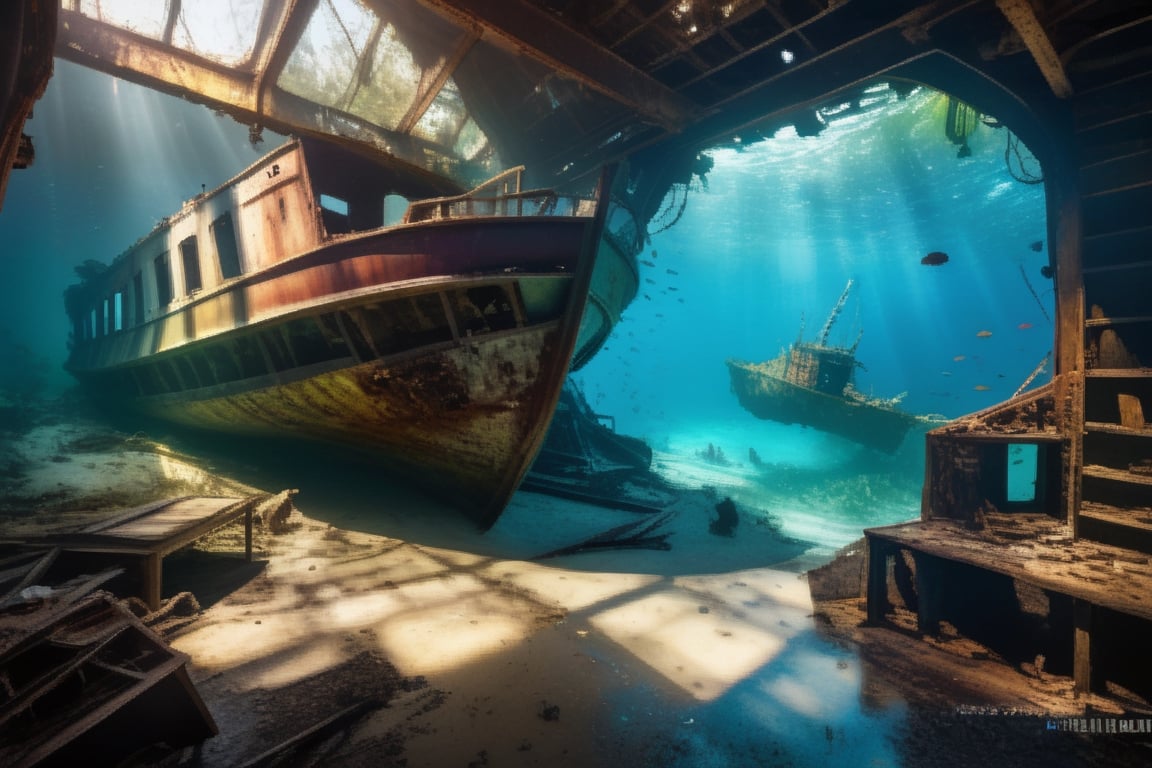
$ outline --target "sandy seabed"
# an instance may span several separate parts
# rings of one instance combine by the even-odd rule
[[[805,574],[828,556],[782,534],[768,517],[743,510],[734,537],[709,534],[718,492],[686,486],[664,500],[667,514],[658,531],[671,548],[585,551],[556,557],[540,557],[636,521],[639,515],[521,491],[492,530],[482,536],[423,497],[384,484],[375,490],[379,508],[374,517],[310,513],[309,487],[303,481],[289,525],[279,533],[257,526],[255,564],[239,556],[242,529],[229,527],[165,561],[165,596],[189,590],[205,608],[167,633],[168,643],[190,656],[190,674],[221,732],[198,748],[171,756],[168,765],[238,766],[354,705],[366,706],[326,739],[304,745],[277,764],[360,766],[868,766],[1140,764],[1148,748],[1134,738],[1101,737],[1050,730],[1053,720],[1092,711],[1123,714],[1105,702],[1071,698],[1066,680],[1038,680],[980,654],[923,643],[893,631],[862,629],[859,600],[814,608]],[[8,436],[0,510],[5,536],[72,527],[151,499],[183,495],[241,495],[256,491],[158,443],[77,422],[60,422]]]

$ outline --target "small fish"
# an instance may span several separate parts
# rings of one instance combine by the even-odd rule
[[[684,303],[684,299],[683,297],[679,297],[677,302]]]
[[[677,275],[679,274],[676,270],[672,269],[668,268],[670,269],[666,269],[666,273],[670,275]]]
[[[1039,252],[1043,250],[1043,240],[1036,240],[1030,244],[1030,247],[1033,252]]]
[[[989,391],[991,387],[981,384],[977,384],[979,385],[975,385],[973,389],[976,391]]]
[[[949,371],[942,371],[940,372],[942,376],[952,376],[952,373]]]
[[[646,283],[651,284],[655,284],[655,281],[649,278],[646,278],[645,281]]]
[[[644,298],[647,300],[651,300],[651,299],[650,295],[646,294],[644,294]]]
[[[653,262],[646,260],[641,260],[641,264],[648,267],[655,267],[655,264]]]
[[[1045,265],[1039,270],[1042,276],[1047,279],[1051,279],[1054,274],[1053,268],[1049,265]]]
[[[945,264],[950,259],[946,253],[938,251],[934,251],[929,253],[921,259],[921,265],[936,266]]]
[[[991,331],[985,330],[981,330],[975,335],[979,338],[987,338],[993,335]]]
[[[674,286],[669,286],[667,290],[672,291],[679,291],[677,290],[679,289]]]
[[[966,357],[965,355],[958,355],[954,357],[953,356],[953,361],[958,362],[963,361],[967,358]]]
[[[1017,326],[1018,329],[1023,330],[1029,329],[1033,327],[1031,323],[1023,322]]]
[[[651,254],[651,259],[655,259],[659,256],[656,250],[653,250]]]

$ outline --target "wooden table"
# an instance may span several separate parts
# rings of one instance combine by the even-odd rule
[[[225,497],[187,497],[168,499],[135,508],[80,530],[21,539],[12,543],[28,546],[56,547],[65,552],[70,552],[122,555],[141,558],[142,598],[153,611],[160,608],[163,558],[221,527],[244,517],[245,533],[245,559],[252,560],[252,517],[255,506],[269,497],[266,493],[245,498]]]

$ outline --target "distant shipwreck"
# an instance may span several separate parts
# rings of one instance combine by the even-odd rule
[[[852,289],[853,281],[849,280],[843,292],[827,318],[816,342],[805,342],[801,337],[777,357],[766,362],[750,363],[731,359],[727,361],[733,391],[743,408],[759,418],[789,424],[797,423],[835,434],[879,451],[894,454],[911,427],[919,422],[920,418],[897,409],[894,404],[901,398],[883,399],[865,396],[854,388],[854,374],[858,363],[855,356],[860,336],[850,347],[828,346],[829,334]]]

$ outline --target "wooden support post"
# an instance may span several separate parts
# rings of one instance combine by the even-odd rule
[[[253,505],[248,503],[245,513],[244,521],[245,527],[245,556],[246,562],[252,562],[253,548]]]
[[[162,554],[155,552],[144,556],[141,566],[141,597],[152,611],[160,609],[162,588]]]
[[[1085,600],[1073,598],[1073,623],[1074,627],[1073,650],[1074,657],[1073,664],[1074,695],[1078,697],[1082,694],[1087,694],[1091,692],[1092,669],[1091,625],[1092,621],[1092,604]]]
[[[890,606],[888,600],[888,560],[891,555],[888,543],[874,537],[867,536],[868,572],[866,593],[867,607],[867,623],[874,626],[882,624]]]
[[[942,570],[941,564],[935,557],[914,551],[913,555],[915,566],[915,586],[917,598],[917,626],[920,633],[930,635],[938,635],[941,614]]]

